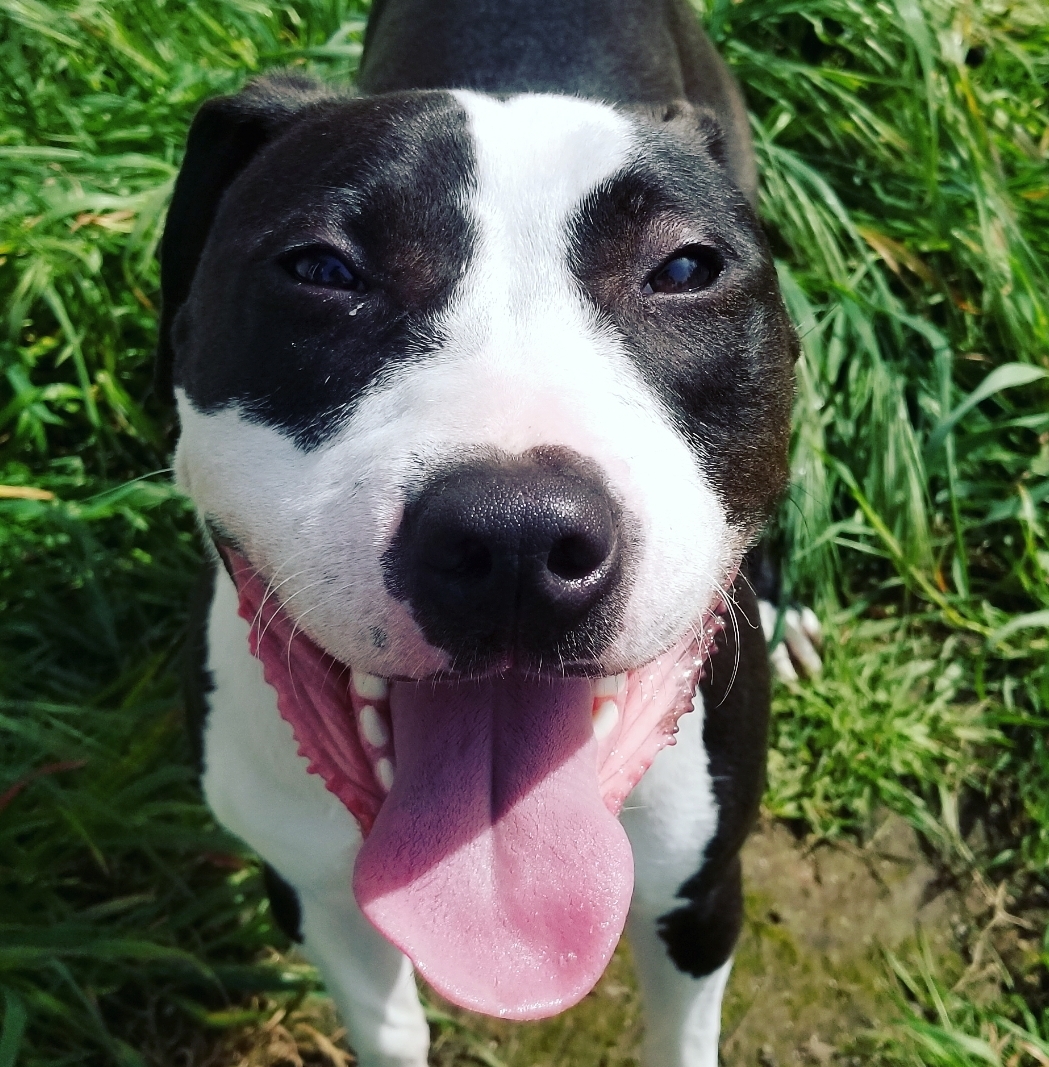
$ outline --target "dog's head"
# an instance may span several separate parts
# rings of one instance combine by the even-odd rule
[[[182,431],[175,468],[235,575],[257,653],[305,752],[370,833],[356,866],[355,893],[368,915],[446,995],[478,1009],[521,1018],[551,1013],[585,994],[599,974],[621,930],[631,886],[629,850],[613,814],[687,709],[707,648],[704,631],[784,486],[794,340],[755,211],[732,174],[715,122],[687,104],[647,112],[557,96],[488,97],[467,92],[416,92],[368,98],[342,97],[285,77],[205,105],[194,124],[164,237],[160,380],[176,394]]]

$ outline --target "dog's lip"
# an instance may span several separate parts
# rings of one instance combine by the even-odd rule
[[[534,670],[527,668],[520,668],[511,662],[503,663],[481,671],[456,671],[452,669],[442,669],[420,676],[394,673],[378,674],[350,663],[343,663],[355,676],[359,675],[377,679],[388,684],[396,682],[413,683],[435,682],[440,683],[475,682],[498,677],[511,672],[535,679],[547,679],[554,681],[572,678],[587,679],[595,683],[641,670],[680,643],[683,636],[643,661],[618,667],[613,672],[603,665],[591,663],[563,664],[556,671]]]

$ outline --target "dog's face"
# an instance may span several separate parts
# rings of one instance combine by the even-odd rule
[[[599,761],[618,758],[624,784],[601,792],[613,809],[655,754],[642,744],[614,758],[632,715],[648,701],[647,723],[665,739],[695,684],[698,653],[662,703],[644,692],[644,671],[690,648],[784,487],[794,339],[779,296],[773,265],[752,209],[723,167],[713,124],[687,106],[652,115],[569,98],[522,96],[501,100],[463,92],[333,100],[293,85],[275,85],[212,106],[198,122],[165,239],[165,321],[162,348],[171,358],[181,426],[176,472],[218,541],[257,571],[294,625],[318,649],[367,680],[358,687],[392,724],[399,780],[409,746],[397,721],[423,712],[389,709],[385,679],[428,680],[427,686],[485,687],[547,685],[528,714],[548,720],[561,697],[588,710],[617,701],[618,730],[596,724]],[[559,741],[504,799],[506,810],[593,738]]]
[[[523,666],[612,675],[647,662],[687,632],[726,583],[783,486],[792,342],[766,249],[752,211],[709,153],[704,130],[690,113],[658,125],[588,101],[523,96],[503,102],[469,94],[417,96],[349,101],[310,108],[260,149],[225,192],[172,334],[182,433],[176,471],[203,514],[273,581],[305,630],[339,660],[377,675],[425,677],[442,670],[483,670],[512,658]],[[599,597],[535,638],[464,592],[455,607],[488,609],[484,621],[441,617],[442,595],[429,589],[404,522],[418,517],[421,499],[468,470],[482,483],[488,470],[496,480],[548,482],[561,495],[559,522],[572,537],[572,509],[605,495],[607,513],[582,523],[577,571],[611,538],[609,572],[599,574]]]

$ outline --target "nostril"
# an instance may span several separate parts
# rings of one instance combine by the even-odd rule
[[[547,569],[557,577],[567,581],[573,581],[583,579],[596,571],[607,558],[609,553],[606,545],[580,535],[567,535],[556,541],[550,550],[547,561]]]

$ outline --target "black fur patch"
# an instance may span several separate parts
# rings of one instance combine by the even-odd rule
[[[473,162],[465,115],[450,94],[432,93],[372,99],[312,99],[290,116],[283,114],[268,139],[264,132],[254,134],[254,155],[235,172],[220,198],[187,295],[171,323],[169,343],[174,357],[173,379],[200,410],[211,412],[239,402],[253,418],[289,433],[303,449],[318,445],[339,426],[363,387],[397,362],[414,359],[440,342],[433,325],[468,262],[472,246],[472,229],[460,206],[470,185]],[[366,282],[362,293],[319,287],[296,279],[283,264],[289,251],[325,245],[339,253]],[[211,170],[221,131],[212,128],[206,149],[188,155],[178,182],[195,186],[197,170]],[[179,293],[192,257],[171,255],[165,261],[164,292]],[[231,136],[246,140],[231,103]],[[165,243],[177,242],[178,219],[169,220]]]
[[[174,188],[160,251],[162,302],[155,374],[156,391],[167,403],[174,403],[172,329],[175,318],[187,298],[222,195],[260,147],[275,136],[291,117],[318,100],[332,97],[331,91],[300,75],[282,74],[256,80],[235,96],[216,98],[205,103],[196,115],[188,137],[184,161]]]
[[[373,93],[405,88],[466,88],[489,92],[557,92],[600,99],[668,100],[685,95],[672,32],[660,4],[579,0],[571,4],[551,4],[545,0],[474,0],[469,4],[435,3],[429,0],[379,0],[372,7],[360,77],[362,90]]]
[[[780,298],[774,266],[759,224],[749,204],[706,149],[708,134],[687,115],[685,129],[677,129],[678,117],[643,138],[643,160],[595,190],[581,206],[571,230],[571,263],[588,296],[620,335],[646,381],[662,399],[678,428],[695,452],[732,522],[753,538],[767,519],[785,487],[796,337]],[[678,250],[693,246],[709,249],[722,265],[712,285],[696,292],[645,295],[642,290],[650,273]]]
[[[267,864],[263,864],[263,878],[274,920],[283,933],[293,942],[301,944],[304,940],[301,928],[301,904],[297,893],[293,886],[283,879],[274,868]]]
[[[711,974],[730,958],[741,930],[744,910],[740,858],[735,854],[719,872],[720,878],[708,885],[703,893],[698,894],[685,905],[661,917],[658,922],[659,933],[667,946],[668,954],[678,969],[697,978]]]
[[[738,852],[756,819],[765,782],[770,679],[767,655],[756,602],[745,576],[739,577],[733,589],[738,630],[729,625],[717,638],[717,648],[701,686],[705,708],[704,739],[713,789],[719,812],[716,833],[707,846],[698,873],[684,883],[677,894],[686,902],[659,919],[659,931],[677,968],[696,977],[711,973],[730,957],[742,922],[742,891]]]

